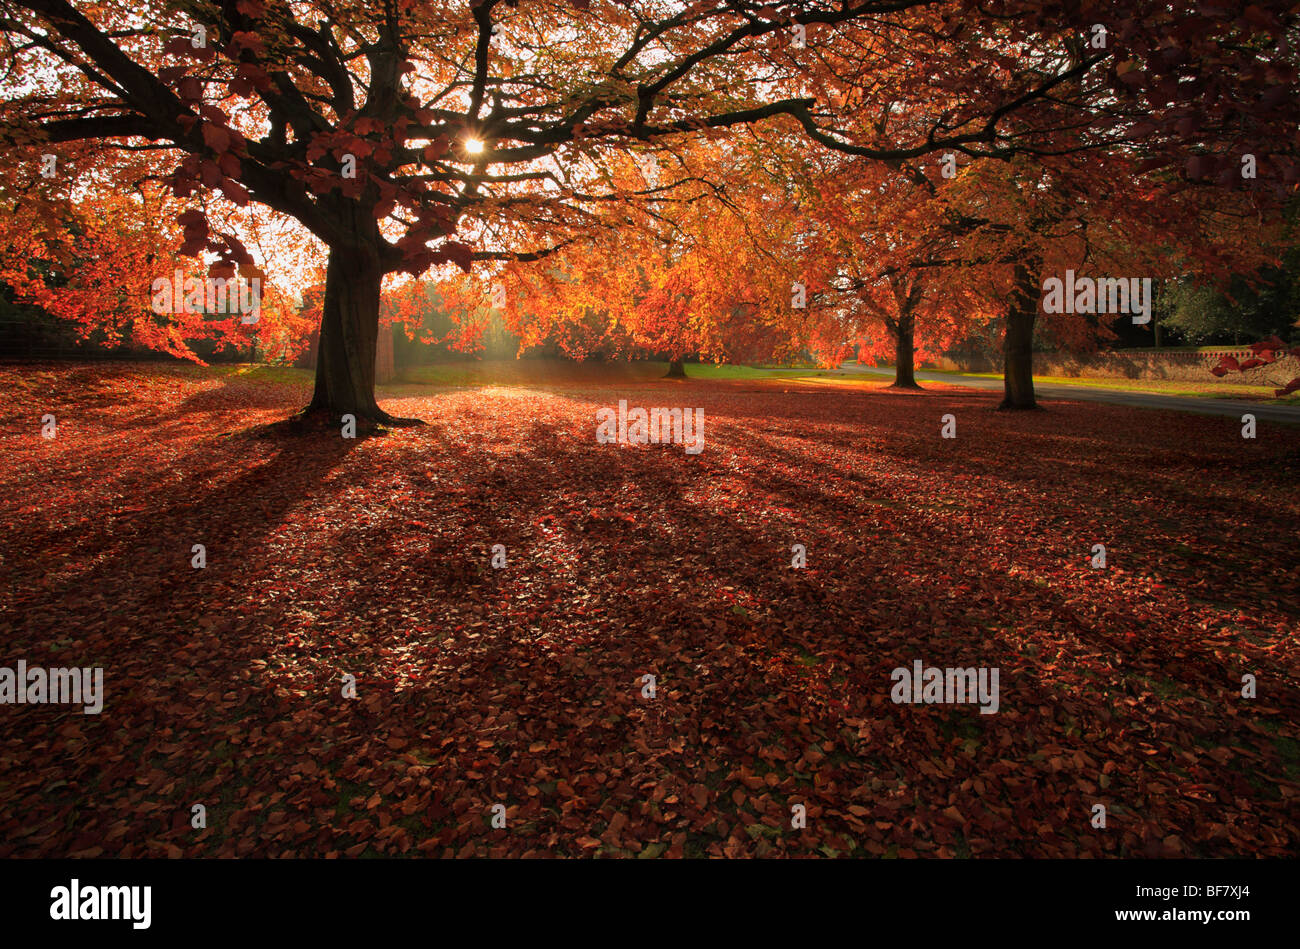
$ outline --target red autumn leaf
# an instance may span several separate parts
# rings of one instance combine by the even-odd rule
[[[266,51],[264,43],[256,34],[249,31],[236,31],[231,38],[230,46],[231,58],[238,58],[242,52],[247,51],[257,56],[264,55]]]
[[[464,271],[468,272],[471,268],[473,251],[469,246],[463,243],[454,241],[447,241],[440,246],[439,253],[442,258],[453,262]]]
[[[250,198],[248,191],[243,186],[233,179],[228,178],[224,178],[219,185],[221,191],[228,199],[238,206],[242,207],[248,205]]]
[[[1278,351],[1286,349],[1286,343],[1275,335],[1273,335],[1262,341],[1252,343],[1250,347],[1252,352],[1259,353],[1270,350]]]
[[[201,130],[204,141],[209,147],[218,152],[225,152],[230,148],[231,138],[229,131],[225,128],[208,122],[203,124]]]

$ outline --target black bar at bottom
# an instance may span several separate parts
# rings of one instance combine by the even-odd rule
[[[768,941],[785,928],[812,938],[849,928],[865,937],[1035,935],[1093,932],[1185,935],[1192,929],[1229,941],[1260,926],[1274,928],[1294,920],[1295,861],[658,861],[198,861],[14,860],[0,863],[0,912],[7,936],[33,930],[77,936],[114,932],[127,939],[238,935],[365,939],[425,932],[431,940],[479,932],[485,937],[530,939],[582,934],[582,943],[595,939],[667,940],[690,935],[691,944],[713,932],[731,941],[746,933]],[[144,927],[144,889],[148,886],[148,927]],[[70,918],[117,913],[118,919]]]

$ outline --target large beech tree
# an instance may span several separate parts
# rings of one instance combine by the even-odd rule
[[[0,135],[30,161],[59,144],[90,140],[174,157],[167,180],[196,206],[182,216],[184,254],[213,256],[218,271],[252,263],[238,237],[211,229],[204,197],[217,190],[232,203],[259,202],[297,221],[325,246],[328,255],[313,410],[387,421],[373,394],[380,287],[386,274],[483,259],[544,255],[581,235],[592,205],[649,198],[608,188],[603,170],[612,155],[686,136],[778,119],[816,145],[875,161],[934,160],[943,152],[1000,157],[1058,149],[1065,133],[1076,147],[1138,148],[1155,165],[1182,164],[1196,147],[1195,175],[1232,176],[1246,148],[1275,183],[1295,181],[1295,71],[1286,37],[1296,31],[1290,2],[1263,0],[1242,12],[1192,0],[1067,2],[879,0],[703,0],[688,5],[651,0],[434,0],[0,0],[6,71],[0,84]],[[1106,25],[1108,41],[1096,46],[1094,24]]]
[[[817,283],[809,306],[823,317],[823,336],[829,338],[836,329],[855,338],[859,358],[892,358],[895,368],[894,389],[919,389],[915,376],[918,329],[925,340],[923,351],[933,356],[955,341],[972,322],[985,320],[983,297],[969,292],[970,275],[961,258],[962,217],[941,200],[942,189],[927,177],[925,169],[913,164],[864,162],[829,153],[797,158],[787,174],[797,185],[799,215],[803,220],[799,244],[789,252],[798,259],[797,270]]]

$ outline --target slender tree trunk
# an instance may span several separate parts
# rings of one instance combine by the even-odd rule
[[[915,353],[914,341],[916,322],[915,313],[922,299],[923,289],[919,278],[913,276],[910,280],[899,274],[894,274],[889,279],[897,313],[896,319],[885,318],[885,324],[895,339],[895,379],[890,388],[920,390],[914,375]]]
[[[906,309],[899,314],[895,339],[895,353],[896,376],[891,388],[897,388],[917,390],[921,389],[915,378],[915,348],[914,344],[915,326],[915,314],[913,309]]]
[[[673,359],[664,378],[681,379],[687,378],[684,366],[684,359]]]
[[[998,408],[1006,410],[1026,410],[1038,408],[1035,398],[1033,382],[1032,341],[1039,304],[1038,283],[1036,269],[1019,263],[1015,271],[1015,283],[1009,303],[1004,341],[1004,399]]]

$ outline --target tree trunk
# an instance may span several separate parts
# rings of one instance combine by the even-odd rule
[[[914,345],[915,325],[915,312],[910,309],[900,313],[895,334],[895,355],[896,375],[891,387],[917,390],[921,389],[915,378],[915,349]]]
[[[672,359],[670,363],[669,369],[664,378],[679,379],[687,378],[684,366],[684,359]]]
[[[373,255],[358,252],[352,248],[332,248],[329,255],[316,364],[315,387],[308,413],[325,412],[333,419],[351,413],[359,421],[392,421],[378,406],[374,395],[380,290],[384,274]]]
[[[1035,398],[1033,382],[1032,346],[1034,329],[1039,306],[1038,280],[1035,270],[1024,264],[1017,264],[1015,274],[1015,284],[1009,301],[1004,342],[1004,399],[998,408],[1006,410],[1028,410],[1038,408]]]

